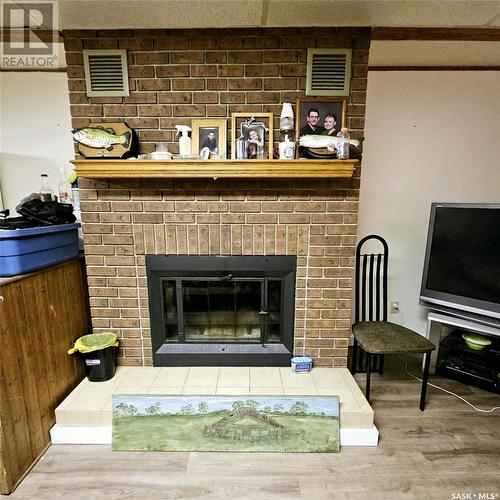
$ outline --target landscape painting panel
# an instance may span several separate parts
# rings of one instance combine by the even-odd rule
[[[113,450],[187,451],[326,452],[334,453],[339,451],[339,400],[337,396],[205,396],[117,395],[113,397]]]

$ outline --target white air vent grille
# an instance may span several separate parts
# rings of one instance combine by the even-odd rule
[[[87,95],[92,97],[103,96],[129,96],[128,82],[127,59],[126,50],[83,50],[85,72]]]
[[[352,49],[308,49],[307,69],[306,92],[307,95],[315,95],[344,96],[349,94],[350,87],[351,65],[351,61]]]

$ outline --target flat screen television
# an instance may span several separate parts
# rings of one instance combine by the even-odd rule
[[[431,307],[435,305],[457,311],[493,318],[500,318],[500,204],[469,204],[433,203],[431,207],[430,219],[420,295],[420,303]]]

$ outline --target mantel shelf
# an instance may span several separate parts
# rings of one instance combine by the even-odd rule
[[[196,178],[214,179],[223,178],[347,178],[352,177],[359,160],[218,160],[172,160],[166,161],[148,160],[81,159],[72,161],[78,176],[92,179],[115,178]]]

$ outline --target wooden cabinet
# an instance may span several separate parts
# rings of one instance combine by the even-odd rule
[[[34,273],[0,280],[0,490],[2,494],[10,493],[19,481],[50,443],[49,429],[55,424],[55,408],[84,377],[83,365],[78,358],[67,354],[75,339],[89,331],[89,320],[88,295],[83,265],[81,259],[75,259]]]

